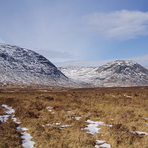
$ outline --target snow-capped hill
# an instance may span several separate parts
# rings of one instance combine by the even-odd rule
[[[0,44],[0,83],[5,85],[10,84],[28,84],[26,85],[35,84],[46,85],[57,86],[55,85],[66,86],[71,85],[73,82],[68,78],[59,70],[58,70],[56,66],[51,63],[51,62],[41,55],[31,50],[30,50],[16,46],[9,45],[5,44]]]
[[[139,86],[148,85],[148,70],[139,64],[135,62],[128,60],[119,60],[112,62],[105,64],[107,65],[100,66],[97,70],[98,74],[98,78],[94,78],[98,81],[96,81],[97,85],[99,83],[104,86]]]
[[[129,76],[130,79],[130,76],[138,76],[148,74],[148,72],[147,74],[148,70],[137,63],[133,61],[127,60],[118,60],[116,61],[111,62],[99,67],[97,70],[97,71],[99,74],[99,78],[103,79],[104,78],[110,77],[112,75],[116,74],[124,76],[125,75],[127,79],[128,77],[126,76]]]
[[[99,86],[107,87],[120,86],[118,87],[131,86],[148,86],[148,70],[142,66],[135,62],[128,60],[118,60],[116,61],[110,62],[106,64],[99,67],[83,67],[61,68],[61,71],[67,76],[71,78],[83,81],[91,84],[94,86],[101,87]]]

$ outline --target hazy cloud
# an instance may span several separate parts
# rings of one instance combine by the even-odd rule
[[[148,67],[148,54],[147,54],[143,56],[140,56],[136,57],[130,59],[133,60],[143,65],[144,66]]]
[[[75,66],[73,67],[78,66],[78,67],[81,66],[79,67],[84,66],[88,67],[91,66],[100,66],[107,63],[108,62],[112,61],[110,60],[98,60],[96,61],[74,61],[62,62],[58,62],[55,64],[59,67],[64,67]]]
[[[1,37],[0,39],[0,43],[5,43],[5,42]]]
[[[86,16],[87,23],[88,23],[92,30],[96,32],[100,35],[103,35],[104,37],[116,39],[124,39],[122,40],[130,39],[145,35],[148,35],[148,12],[136,11],[122,10],[120,11],[113,12],[109,13],[95,13],[88,16]]]
[[[58,61],[65,59],[71,59],[72,57],[72,55],[68,52],[61,51],[51,50],[36,50],[36,52],[37,52],[44,56],[50,60],[56,59],[54,60],[60,60]]]
[[[100,66],[107,63],[115,60],[120,60],[118,59],[107,59],[109,60],[104,60],[90,61],[75,61],[61,62],[55,64],[60,67],[75,66]],[[148,68],[148,54],[145,55],[136,57],[128,58],[124,58],[121,60],[131,60],[135,61],[140,64]]]

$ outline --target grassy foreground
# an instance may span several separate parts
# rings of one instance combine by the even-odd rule
[[[21,122],[21,127],[26,127],[30,130],[28,131],[32,136],[37,148],[95,148],[95,140],[104,140],[112,146],[112,148],[148,148],[148,135],[140,135],[131,133],[131,131],[139,131],[148,132],[148,120],[145,119],[148,118],[148,87],[134,87],[132,88],[104,88],[70,89],[56,89],[52,90],[48,89],[22,89],[14,88],[0,89],[0,111],[0,115],[4,115],[4,109],[1,105],[6,104],[13,107],[16,111],[15,115]],[[17,125],[10,118],[6,123],[0,122],[0,148],[21,148],[21,137],[20,133],[16,129]],[[88,119],[95,121],[103,121],[104,123],[113,125],[112,127],[100,126],[101,129],[98,134],[94,135],[89,135],[84,128],[89,124],[85,122]],[[71,125],[63,128],[58,125],[53,124],[59,122],[63,125]],[[76,121],[75,117],[80,117],[82,118]],[[52,126],[47,126],[47,124],[52,124]]]

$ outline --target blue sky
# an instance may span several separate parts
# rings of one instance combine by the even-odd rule
[[[54,63],[64,62],[85,61],[104,61],[118,59],[131,59],[139,61],[143,64],[148,65],[148,4],[148,0],[20,0],[0,0],[0,42],[18,45],[24,47],[31,49],[45,56]]]

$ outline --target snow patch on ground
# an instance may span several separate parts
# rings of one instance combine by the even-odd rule
[[[46,124],[46,126],[57,126],[61,125],[61,122],[58,123]]]
[[[63,124],[62,126],[61,122],[56,122],[58,123],[46,124],[46,126],[58,126],[62,128],[71,127],[71,125],[65,124],[66,125]],[[42,126],[45,127],[45,125]]]
[[[106,143],[100,144],[102,143],[98,144],[96,142],[95,148],[111,148],[111,145]],[[100,141],[100,140],[99,139],[99,141]]]
[[[106,142],[102,140],[96,140],[96,144],[99,145],[104,144]]]
[[[21,134],[23,135],[21,136],[22,140],[22,146],[25,148],[36,148],[34,146],[35,142],[30,140],[32,139],[32,137],[29,133],[25,132]]]
[[[17,124],[21,124],[21,123],[13,114],[12,116],[12,120]]]
[[[105,123],[101,121],[96,121],[88,120],[85,122],[90,124],[86,125],[88,126],[83,129],[88,130],[87,134],[88,133],[92,135],[94,135],[100,132],[99,131],[101,128],[98,127],[103,125],[104,126],[112,127],[112,125],[106,124]]]
[[[7,122],[8,118],[9,120],[10,115],[1,115],[0,117],[0,121],[3,122]]]
[[[114,125],[105,124],[105,123],[101,121],[96,121],[88,120],[85,122],[90,124],[86,125],[88,126],[84,128],[84,130],[88,130],[88,132],[87,133],[92,135],[96,135],[98,132],[99,134],[99,132],[101,128],[98,127],[103,125],[104,126],[112,127]],[[106,141],[100,140],[96,140],[96,143],[95,148],[111,148],[111,145],[106,143]]]
[[[63,128],[67,127],[71,127],[71,125],[65,124],[66,125],[62,125],[59,127]]]
[[[139,135],[148,135],[148,133],[139,131],[131,131],[131,133]]]
[[[83,117],[78,116],[73,118],[76,120],[79,120]]]
[[[50,112],[52,111],[53,107],[49,106],[45,108]]]
[[[96,143],[95,148],[111,148],[111,145],[106,143],[106,141],[100,140],[96,140]]]
[[[72,119],[77,120],[79,120],[83,117],[78,116],[74,116],[76,117],[72,117]]]
[[[12,109],[13,108],[5,104],[2,104],[2,107],[6,109],[5,110],[6,115],[1,115],[0,117],[0,121],[3,122],[7,122],[7,121],[11,115],[15,113],[15,111],[16,110]]]
[[[123,97],[132,98],[132,96],[127,95],[123,95],[125,96]]]
[[[14,111],[16,110],[12,109],[13,108],[5,104],[2,104],[2,108],[3,106],[6,110],[5,113],[8,114],[12,114],[16,112]]]
[[[18,125],[16,129],[18,131],[20,131],[22,140],[22,144],[23,148],[35,148],[34,146],[35,142],[31,140],[32,138],[32,136],[28,133],[26,132],[28,129],[24,127],[18,126],[22,123],[15,117],[14,112],[15,114],[15,110],[10,106],[3,104],[2,107],[4,107],[6,109],[5,113],[9,115],[6,115],[0,116],[0,121],[5,122],[7,121],[10,116],[11,116],[12,119],[14,123],[16,123]]]
[[[23,128],[19,126],[18,125],[17,130],[24,131],[30,130],[27,128],[23,127]]]
[[[50,112],[52,113],[50,114],[54,114],[56,113],[52,111],[53,107],[49,106],[45,108]]]

